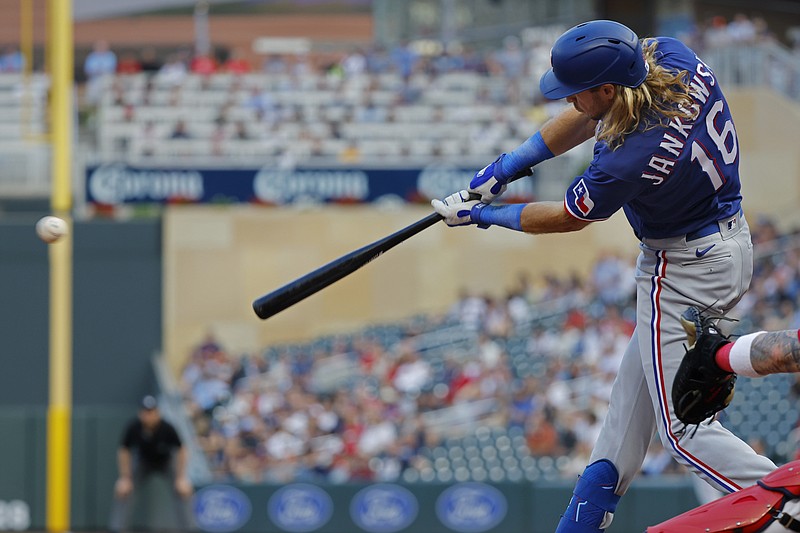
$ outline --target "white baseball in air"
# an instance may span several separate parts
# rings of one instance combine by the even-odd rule
[[[45,243],[53,243],[67,233],[68,229],[67,223],[63,219],[53,216],[45,216],[36,223],[36,233]]]

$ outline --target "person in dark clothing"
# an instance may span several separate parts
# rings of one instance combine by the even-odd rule
[[[152,476],[163,476],[171,481],[174,507],[178,529],[182,531],[190,528],[189,502],[193,491],[193,487],[187,475],[188,453],[173,425],[162,419],[157,401],[153,396],[145,396],[140,405],[138,416],[126,425],[117,453],[118,477],[114,489],[114,501],[112,509],[110,528],[112,532],[122,531],[128,524],[135,495]]]

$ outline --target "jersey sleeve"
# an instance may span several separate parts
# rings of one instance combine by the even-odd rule
[[[572,183],[567,189],[564,202],[565,208],[572,216],[578,219],[591,222],[606,220],[624,205],[641,193],[639,184],[618,179],[600,170],[596,165],[591,164],[583,174],[575,178]]]
[[[176,430],[174,426],[170,424],[165,424],[165,436],[167,440],[171,447],[175,448],[179,448],[183,445],[179,435]]]
[[[135,421],[131,421],[133,422],[128,423],[123,432],[122,437],[120,441],[120,448],[132,449],[136,444],[136,427],[137,425]]]

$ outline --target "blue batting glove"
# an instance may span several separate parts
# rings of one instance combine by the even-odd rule
[[[463,190],[450,195],[442,200],[436,199],[431,200],[431,204],[435,211],[442,216],[448,226],[462,226],[475,223],[471,215],[473,207],[481,203],[479,200],[471,200],[468,190]]]
[[[483,203],[490,203],[505,192],[509,180],[512,176],[504,174],[502,161],[507,154],[503,153],[494,161],[475,174],[469,185],[469,192],[479,194]]]

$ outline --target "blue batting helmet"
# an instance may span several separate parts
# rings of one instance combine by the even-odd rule
[[[631,87],[636,87],[644,81],[649,71],[642,53],[642,46],[637,36],[631,29],[617,22],[606,20],[596,20],[580,24],[570,29],[557,39],[551,51],[551,68],[540,79],[540,89],[547,99],[560,99],[594,87],[608,83]]]

